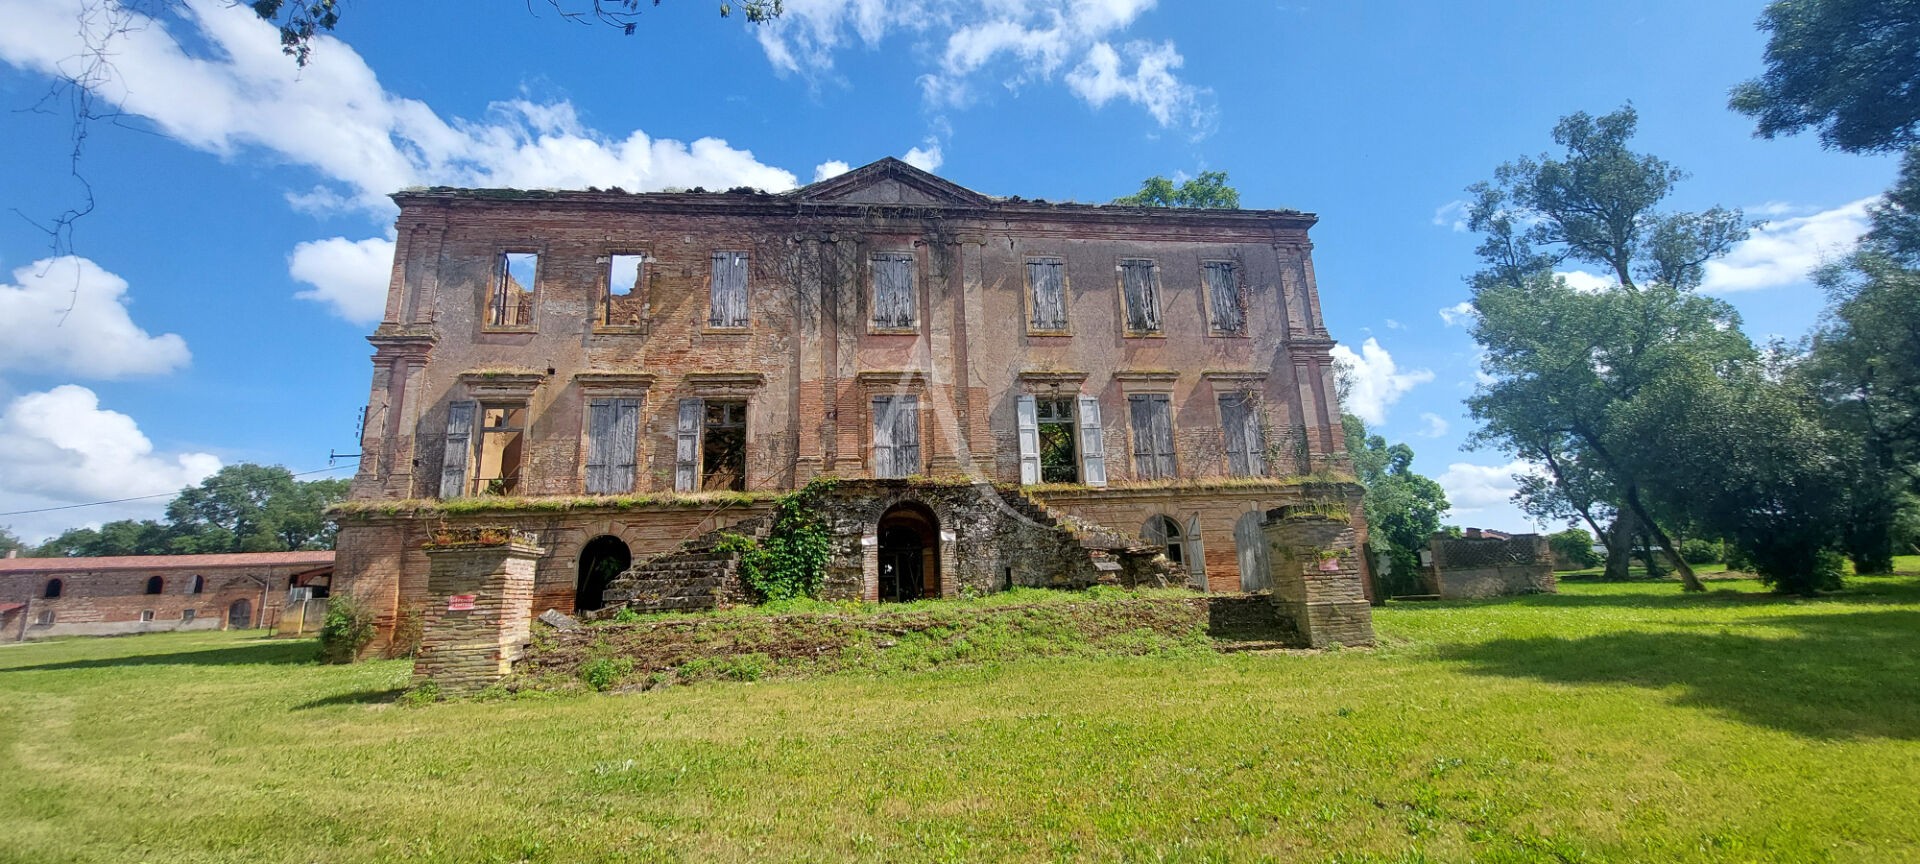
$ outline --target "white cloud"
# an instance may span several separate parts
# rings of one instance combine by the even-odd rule
[[[1557,278],[1564,280],[1568,287],[1577,292],[1589,294],[1598,293],[1615,287],[1619,284],[1611,277],[1594,274],[1584,271],[1576,270],[1572,271],[1556,271],[1553,275]]]
[[[1420,416],[1420,420],[1426,425],[1418,434],[1422,437],[1431,438],[1438,438],[1448,433],[1450,426],[1448,421],[1435,413],[1423,412]]]
[[[1349,386],[1346,408],[1369,425],[1379,425],[1385,422],[1388,408],[1413,387],[1433,380],[1435,374],[1428,370],[1399,371],[1393,357],[1373,338],[1367,338],[1357,354],[1344,345],[1336,345],[1331,352],[1336,363],[1340,366]]]
[[[1511,498],[1519,488],[1516,475],[1537,472],[1537,467],[1523,460],[1516,460],[1505,465],[1488,466],[1462,462],[1451,463],[1445,472],[1435,479],[1446,492],[1451,511],[1457,518],[1510,504]]]
[[[1405,329],[1406,326],[1394,319],[1385,319],[1385,326],[1391,330],[1400,330]]]
[[[932,107],[963,106],[977,100],[979,79],[994,79],[1011,93],[1035,82],[1049,82],[1071,66],[1066,82],[1073,93],[1097,107],[1117,98],[1141,106],[1164,128],[1185,127],[1202,136],[1212,128],[1211,91],[1185,83],[1175,72],[1183,63],[1173,44],[1131,40],[1115,49],[1114,41],[1157,3],[1149,0],[788,0],[781,19],[755,31],[769,62],[779,71],[797,73],[816,79],[830,77],[836,54],[858,45],[872,50],[894,35],[932,49],[914,54],[927,56],[927,70],[918,77],[924,98]]]
[[[1434,226],[1446,227],[1455,232],[1466,232],[1468,228],[1467,215],[1472,202],[1462,199],[1456,199],[1436,208],[1431,221]]]
[[[836,160],[831,160],[817,165],[812,182],[820,182],[845,173],[851,170],[851,166],[847,162]]]
[[[1453,326],[1466,323],[1477,313],[1471,301],[1462,301],[1454,305],[1440,309],[1438,313],[1446,326]]]
[[[190,353],[183,338],[175,333],[152,336],[133,322],[129,313],[128,282],[87,259],[73,255],[40,260],[12,271],[13,283],[0,286],[0,368],[108,379],[167,373],[190,363]]]
[[[1877,195],[1806,216],[1785,219],[1766,225],[1736,246],[1723,258],[1707,263],[1702,292],[1728,293],[1789,285],[1805,280],[1812,271],[1830,259],[1848,254],[1869,227],[1869,208],[1878,201]],[[1770,205],[1778,211],[1785,205]]]
[[[357,325],[379,322],[384,314],[396,243],[383,237],[352,241],[342,237],[299,243],[289,257],[289,272],[296,280],[313,285],[312,289],[300,291],[295,296],[329,305],[334,314]]]
[[[927,172],[936,172],[943,162],[943,155],[941,147],[937,141],[929,139],[924,148],[920,147],[912,148],[900,158],[908,164]]]
[[[101,408],[96,393],[85,387],[68,384],[14,398],[0,415],[0,511],[13,511],[169,493],[196,483],[221,468],[220,459],[208,453],[156,454],[152,443],[129,415]],[[22,537],[46,537],[72,526],[125,518],[156,518],[169,498],[68,511],[4,517]]]

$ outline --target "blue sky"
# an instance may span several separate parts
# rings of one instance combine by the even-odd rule
[[[1451,308],[1465,299],[1475,239],[1454,226],[1463,189],[1513,157],[1545,151],[1558,116],[1634,104],[1641,116],[1637,146],[1689,170],[1674,207],[1736,206],[1772,222],[1710,275],[1707,289],[1736,304],[1755,338],[1805,334],[1824,303],[1804,274],[1824,256],[1842,254],[1862,228],[1865,203],[1893,179],[1892,160],[1824,152],[1810,138],[1764,141],[1724,105],[1727,88],[1760,70],[1759,2],[1476,3],[1182,2],[1143,0],[788,0],[786,18],[766,28],[718,17],[710,0],[669,0],[640,17],[636,36],[560,21],[545,4],[507,4],[464,20],[440,4],[350,3],[337,39],[322,39],[305,71],[280,54],[270,30],[219,0],[189,0],[187,13],[118,37],[102,105],[120,116],[91,126],[81,167],[98,207],[76,225],[70,257],[54,258],[42,224],[84,199],[68,171],[71,123],[61,101],[36,114],[59,69],[78,69],[77,0],[0,0],[0,101],[8,110],[0,148],[0,412],[0,512],[160,493],[158,499],[0,519],[30,539],[113,518],[154,516],[175,488],[237,460],[325,469],[329,449],[351,452],[370,373],[366,342],[387,282],[392,191],[409,184],[780,188],[893,154],[985,193],[1094,202],[1133,192],[1143,177],[1228,170],[1245,206],[1316,211],[1315,264],[1329,327],[1356,360],[1356,411],[1417,451],[1416,468],[1448,486],[1458,524],[1525,530],[1529,525],[1506,501],[1514,468],[1502,453],[1461,449],[1473,425],[1460,402],[1475,386],[1476,350]]]

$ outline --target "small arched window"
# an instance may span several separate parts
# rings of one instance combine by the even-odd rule
[[[147,581],[145,593],[149,595],[155,595],[163,593],[164,585],[164,578],[159,576],[154,576]]]
[[[194,575],[191,585],[191,593],[196,594],[200,594],[204,592],[205,581],[203,576],[199,575]]]
[[[1179,525],[1172,519],[1163,515],[1155,515],[1147,520],[1142,531],[1143,538],[1155,545],[1162,546],[1166,557],[1172,563],[1185,566],[1186,562],[1186,548]]]
[[[53,599],[58,598],[62,595],[63,589],[63,584],[62,579],[50,579],[46,584],[44,591],[44,597],[48,599]]]

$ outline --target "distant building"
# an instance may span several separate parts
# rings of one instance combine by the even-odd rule
[[[330,586],[334,559],[333,551],[286,552],[191,555],[50,558],[9,558],[0,560],[0,638],[17,641],[64,636],[96,636],[184,630],[256,629],[274,627],[291,588],[305,588],[324,598]]]

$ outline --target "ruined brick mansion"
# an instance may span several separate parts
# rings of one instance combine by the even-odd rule
[[[700,540],[727,526],[763,524],[772,498],[821,477],[841,478],[832,504],[841,534],[824,593],[881,601],[1139,575],[1143,551],[1160,573],[1214,592],[1268,588],[1266,513],[1311,498],[1357,504],[1358,487],[1336,481],[1344,464],[1329,339],[1321,319],[1308,234],[1316,216],[1287,210],[1174,210],[1055,203],[985,196],[890,158],[787,193],[428,189],[399,192],[398,247],[383,321],[373,335],[373,375],[360,463],[340,529],[335,584],[374,605],[386,627],[435,603],[423,541],[448,526],[509,526],[538,538],[530,563],[532,608],[582,612],[616,601],[673,609],[725,601],[733,587],[700,581],[703,601],[669,585],[674,554],[698,571]],[[1356,554],[1347,604],[1362,603]]]

